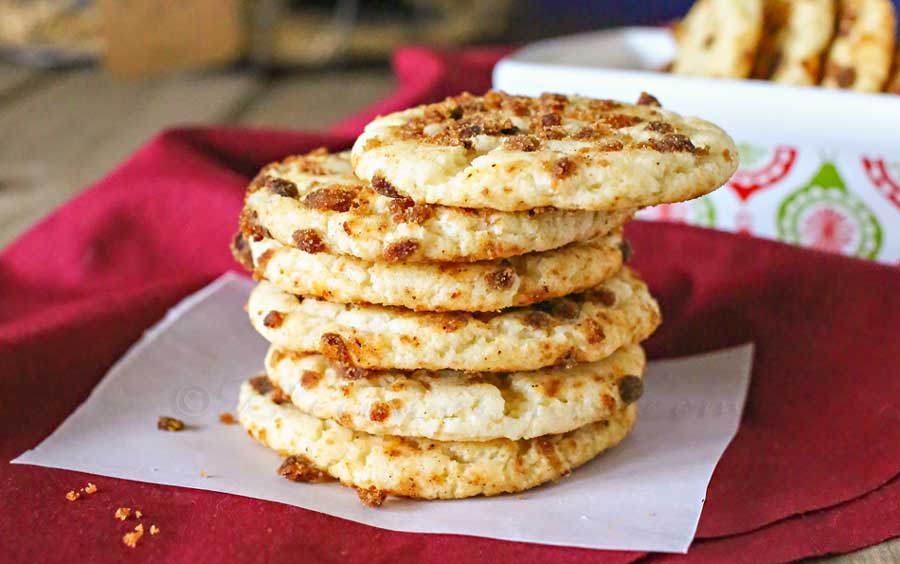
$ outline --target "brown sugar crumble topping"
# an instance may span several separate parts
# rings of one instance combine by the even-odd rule
[[[165,416],[159,416],[157,424],[157,429],[172,432],[182,431],[185,427],[184,422],[176,418]]]
[[[291,481],[309,483],[318,483],[332,481],[333,479],[329,474],[315,467],[310,460],[305,457],[299,455],[287,456],[277,470],[277,474]]]
[[[160,530],[155,524],[151,524],[149,531],[151,535],[155,535],[159,534]]]
[[[114,518],[123,521],[127,520],[130,515],[132,511],[131,508],[125,507],[120,507],[116,509],[114,514]]]
[[[301,377],[301,386],[305,389],[312,389],[317,387],[322,377],[322,374],[318,372],[308,370],[304,370]]]
[[[352,208],[358,206],[356,199],[357,193],[356,191],[335,186],[329,186],[309,193],[303,200],[305,207],[318,210],[327,210],[339,212],[346,212]]]
[[[285,179],[275,177],[267,176],[265,180],[265,186],[275,194],[283,197],[292,198],[296,198],[300,195],[298,189],[295,183]]]
[[[420,246],[418,241],[411,239],[407,239],[392,243],[384,250],[383,255],[385,261],[390,263],[399,262],[404,260],[416,252]]]
[[[249,382],[251,386],[258,394],[262,395],[266,395],[274,389],[273,385],[266,375],[260,375],[251,379]]]
[[[625,375],[618,381],[617,385],[620,397],[623,403],[627,405],[636,402],[643,394],[643,383],[640,377],[633,375]]]
[[[421,225],[431,218],[434,212],[434,207],[426,204],[415,204],[410,198],[404,198],[400,199],[393,199],[389,206],[391,214],[391,219],[396,223],[412,223]]]
[[[292,238],[297,248],[305,252],[312,254],[323,252],[326,250],[325,244],[317,231],[313,229],[300,229],[293,232]]]
[[[490,91],[480,98],[466,93],[423,108],[421,115],[411,118],[396,130],[401,138],[439,145],[462,146],[469,150],[475,149],[473,138],[482,135],[503,138],[503,147],[511,151],[533,152],[541,149],[547,141],[565,139],[598,142],[605,136],[612,136],[605,145],[581,148],[588,152],[620,151],[626,148],[649,149],[666,152],[689,152],[696,155],[705,155],[706,148],[698,149],[678,139],[655,138],[649,141],[637,142],[626,133],[620,134],[614,130],[633,127],[649,119],[654,119],[646,130],[662,134],[676,134],[675,127],[664,119],[657,109],[662,106],[656,98],[644,91],[634,106],[611,100],[571,99],[565,95],[549,93],[542,94],[539,99],[511,95],[496,91]],[[393,197],[400,197],[395,188],[379,176],[372,179],[377,191]],[[522,118],[522,123],[513,120]]]
[[[84,487],[84,492],[89,495],[96,493],[98,490],[97,486],[94,484],[89,482],[85,488]]]
[[[401,195],[393,185],[382,176],[374,176],[371,181],[371,185],[376,192],[384,196],[397,199],[399,198],[403,198],[406,196]]]
[[[570,177],[575,171],[577,167],[576,162],[567,157],[562,157],[554,163],[551,169],[551,173],[553,177],[561,180]]]
[[[283,323],[287,314],[279,311],[273,310],[267,313],[263,320],[263,325],[268,328],[272,329],[279,328]]]
[[[650,94],[642,91],[637,101],[637,105],[643,105],[650,106],[661,107],[661,104],[657,98]]]
[[[73,502],[77,500],[81,497],[81,493],[74,491],[76,490],[71,490],[66,493],[65,497],[68,501]]]
[[[368,488],[364,488],[354,487],[361,502],[365,505],[371,507],[380,507],[384,502],[387,496],[387,492],[375,488],[373,485]]]

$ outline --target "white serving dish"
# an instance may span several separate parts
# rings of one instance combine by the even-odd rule
[[[742,167],[725,188],[693,202],[644,210],[642,217],[675,220],[748,233],[894,264],[900,263],[900,96],[885,94],[864,94],[813,87],[795,87],[754,80],[744,81],[677,76],[658,71],[673,58],[675,47],[670,31],[665,28],[626,28],[542,41],[525,47],[500,61],[493,72],[494,87],[513,93],[533,95],[549,91],[633,101],[645,90],[660,99],[664,107],[685,114],[698,115],[723,127],[741,145]]]

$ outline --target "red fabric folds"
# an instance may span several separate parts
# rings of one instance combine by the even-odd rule
[[[648,346],[652,357],[684,355],[751,341],[757,344],[753,380],[741,429],[714,474],[695,544],[687,556],[591,551],[453,536],[392,533],[287,506],[221,494],[101,478],[57,470],[0,464],[0,528],[8,533],[0,545],[0,560],[117,561],[128,551],[119,540],[124,530],[111,516],[117,506],[139,507],[159,523],[163,533],[129,553],[157,560],[195,562],[257,559],[356,562],[483,561],[624,562],[639,558],[696,562],[785,561],[812,555],[853,550],[900,534],[900,377],[900,348],[891,342],[900,332],[900,272],[886,267],[741,236],[681,226],[635,222],[627,230],[636,252],[632,263],[644,274],[662,304],[665,322]],[[48,217],[0,254],[0,458],[8,460],[42,440],[84,399],[109,366],[171,305],[234,265],[227,250],[248,178],[267,161],[324,145],[334,149],[347,147],[364,122],[375,115],[466,90],[482,91],[489,86],[492,64],[507,50],[498,48],[448,54],[408,48],[397,55],[398,94],[324,134],[218,128],[173,130],[159,135],[110,175]],[[102,490],[85,502],[69,503],[64,493],[94,480]]]

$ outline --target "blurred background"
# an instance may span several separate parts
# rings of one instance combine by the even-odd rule
[[[636,24],[666,24],[684,15],[692,1],[533,0],[0,0],[0,249],[30,225],[78,191],[95,182],[160,129],[178,124],[215,124],[312,129],[323,128],[390,94],[395,86],[389,64],[395,47],[412,44],[447,47],[475,45],[518,45],[541,38]]]
[[[0,248],[7,244],[38,219],[107,172],[159,130],[179,123],[220,124],[312,129],[323,128],[389,94],[395,85],[389,66],[391,52],[399,45],[455,46],[477,44],[517,44],[539,38],[627,24],[665,22],[684,13],[690,0],[638,2],[575,0],[480,1],[473,0],[0,0],[0,195]]]

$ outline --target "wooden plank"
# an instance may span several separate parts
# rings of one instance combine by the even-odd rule
[[[40,74],[33,70],[2,61],[0,61],[0,100],[4,99],[7,93],[14,91],[31,79]]]
[[[60,79],[0,107],[0,133],[6,141],[0,145],[0,245],[4,245],[22,230],[75,193],[100,178],[155,133],[164,128],[183,123],[212,123],[221,121],[243,106],[258,88],[258,82],[250,75],[220,74],[170,77],[154,80],[128,82],[116,80],[96,69],[84,69],[63,74]]]
[[[829,557],[812,559],[808,562],[835,564],[895,564],[900,562],[900,538],[896,538],[880,544],[852,553],[835,557]]]
[[[360,69],[325,71],[306,74],[277,81],[246,110],[240,117],[239,123],[256,126],[296,129],[323,129],[383,98],[394,90],[396,81],[388,68],[380,69]]]

